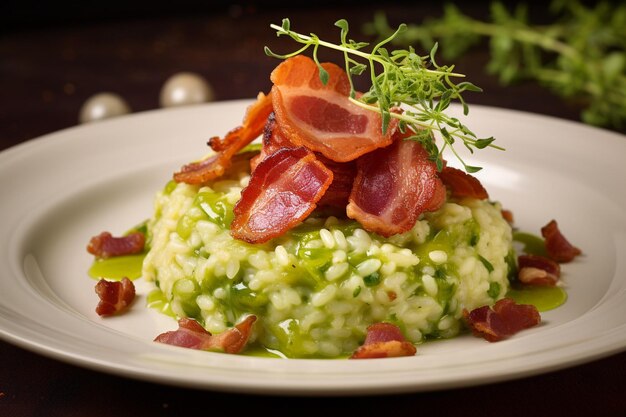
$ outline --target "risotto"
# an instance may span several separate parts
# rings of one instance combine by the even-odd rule
[[[439,210],[423,214],[410,231],[387,238],[367,232],[355,221],[313,214],[298,226],[279,237],[262,244],[250,244],[232,238],[229,227],[233,217],[233,208],[250,178],[249,170],[242,167],[228,176],[202,186],[171,182],[156,197],[154,216],[148,222],[149,251],[143,265],[143,277],[155,282],[177,316],[194,318],[211,333],[221,333],[252,313],[258,317],[249,345],[281,351],[286,357],[342,357],[354,351],[364,339],[367,326],[376,322],[389,322],[398,326],[410,342],[419,343],[431,338],[451,338],[462,329],[462,312],[493,303],[505,295],[509,286],[508,273],[515,266],[511,227],[503,218],[499,204],[485,200],[449,198]]]

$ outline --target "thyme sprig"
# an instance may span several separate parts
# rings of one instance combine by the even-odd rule
[[[394,32],[378,43],[368,52],[362,50],[370,44],[363,42],[357,42],[348,38],[349,25],[345,19],[339,20],[335,24],[341,31],[339,44],[322,40],[316,34],[304,35],[291,30],[289,19],[283,19],[281,27],[272,23],[271,27],[277,31],[277,36],[288,36],[304,46],[289,54],[276,54],[265,46],[265,52],[268,56],[285,59],[298,55],[312,47],[313,59],[318,66],[321,80],[326,85],[329,75],[320,64],[318,53],[320,46],[343,52],[346,72],[351,86],[350,100],[361,107],[380,112],[382,116],[382,133],[387,131],[391,118],[398,119],[400,129],[404,132],[409,128],[416,133],[407,139],[420,142],[429,153],[431,159],[436,162],[438,169],[443,169],[443,152],[448,148],[461,163],[467,172],[478,172],[482,167],[468,165],[454,147],[457,139],[472,153],[477,149],[489,147],[503,149],[493,144],[494,137],[479,138],[457,118],[444,113],[454,99],[461,103],[465,116],[469,111],[468,105],[461,95],[466,91],[481,92],[480,88],[467,81],[455,83],[452,78],[463,78],[464,75],[453,71],[455,66],[439,65],[435,59],[437,43],[426,56],[419,56],[412,47],[389,51],[384,47],[406,30],[406,25],[400,25]],[[352,77],[363,74],[368,70],[372,87],[366,93],[357,98]],[[439,147],[433,138],[436,131],[442,136],[443,144]],[[402,107],[403,112],[392,111],[398,107]]]

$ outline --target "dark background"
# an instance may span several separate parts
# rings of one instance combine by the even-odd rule
[[[167,78],[178,71],[195,71],[211,82],[218,100],[250,98],[270,87],[268,76],[277,61],[262,54],[264,44],[279,51],[294,47],[277,39],[268,25],[290,16],[294,29],[336,39],[337,32],[331,24],[339,18],[348,18],[355,38],[359,38],[360,25],[371,20],[375,11],[384,9],[393,24],[419,22],[426,16],[439,16],[442,6],[437,2],[406,2],[334,1],[294,2],[287,7],[276,2],[112,1],[98,2],[52,2],[38,1],[4,2],[0,5],[0,150],[38,136],[75,125],[82,102],[95,93],[109,90],[124,97],[135,112],[158,108],[159,90]],[[472,388],[392,396],[348,398],[285,398],[274,396],[260,397],[184,389],[131,380],[82,369],[0,342],[0,416],[110,416],[139,415],[162,416],[191,415],[210,415],[226,409],[228,414],[297,415],[409,415],[442,414],[496,416],[565,415],[626,415],[626,353],[622,353],[586,364],[536,377]],[[505,88],[483,70],[489,55],[484,45],[455,62],[457,68],[486,92],[467,96],[470,103],[504,107],[577,120],[581,103],[566,102],[530,81]],[[485,2],[458,2],[465,11],[477,17],[487,17],[489,8]],[[537,23],[551,18],[545,5],[532,5],[531,16]]]
[[[91,95],[104,91],[116,92],[127,100],[134,112],[158,108],[159,90],[168,77],[179,71],[194,71],[207,78],[214,88],[218,100],[255,97],[259,90],[267,91],[270,86],[268,74],[278,61],[263,55],[263,46],[268,45],[277,50],[291,51],[293,47],[285,38],[277,39],[268,23],[279,23],[283,17],[289,17],[295,30],[305,33],[312,32],[336,40],[339,32],[332,25],[338,18],[347,18],[351,24],[351,33],[358,36],[363,23],[371,21],[375,12],[384,9],[391,23],[418,22],[426,17],[441,15],[441,5],[437,2],[387,2],[383,8],[380,2],[362,1],[333,2],[329,1],[295,2],[287,7],[271,1],[243,2],[197,2],[186,0],[172,2],[124,1],[88,2],[48,2],[31,0],[23,2],[3,2],[0,17],[0,122],[3,127],[0,143],[4,147],[57,130],[75,125],[81,104]],[[483,88],[485,93],[467,95],[469,102],[526,110],[578,120],[580,105],[562,100],[533,83],[528,82],[505,88],[501,87],[496,78],[486,74],[484,67],[488,60],[487,45],[454,62],[469,79]],[[462,2],[464,10],[477,17],[488,17],[488,4],[484,2]],[[530,10],[533,20],[540,21],[551,18],[546,5],[534,5]],[[538,100],[537,92],[545,94]]]

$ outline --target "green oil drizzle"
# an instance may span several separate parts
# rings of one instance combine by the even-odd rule
[[[551,310],[564,304],[567,299],[567,294],[562,288],[558,287],[521,286],[516,286],[509,289],[506,296],[511,298],[519,304],[529,304],[533,305],[541,312]]]
[[[515,284],[509,290],[506,296],[513,299],[520,304],[530,304],[535,306],[541,312],[551,310],[564,304],[567,299],[567,293],[561,287],[547,287]],[[523,253],[533,255],[548,257],[545,246],[545,242],[543,238],[533,234],[522,232],[513,232],[513,240],[521,244]]]
[[[117,256],[104,259],[96,258],[88,271],[88,275],[92,278],[97,279],[105,278],[111,280],[120,280],[125,277],[131,280],[139,278],[142,274],[143,261],[147,252],[147,244],[141,253],[129,255]],[[147,237],[147,220],[136,225],[124,233],[123,237],[136,232],[141,233]]]
[[[171,306],[169,302],[163,293],[158,287],[148,294],[147,299],[147,307],[154,309],[163,314],[165,314],[171,317],[176,318],[176,314],[172,311]]]
[[[140,254],[120,256],[103,259],[96,259],[88,271],[89,276],[95,279],[105,278],[112,280],[121,280],[124,276],[132,280],[140,277],[142,272],[142,265],[145,257],[145,253]]]
[[[248,346],[245,350],[240,353],[241,355],[248,356],[270,358],[277,358],[286,359],[287,357],[279,351],[272,349],[256,344],[254,345]]]
[[[544,239],[538,236],[529,233],[521,232],[513,232],[513,240],[522,244],[523,246],[522,251],[527,254],[536,255],[546,257],[548,256],[546,251]]]

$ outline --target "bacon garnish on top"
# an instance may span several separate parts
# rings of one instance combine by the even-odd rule
[[[414,345],[406,340],[404,336],[398,327],[390,323],[381,322],[373,324],[368,327],[365,342],[353,354],[349,359],[366,359],[407,356],[412,356],[416,354],[416,349]]]
[[[361,157],[357,162],[357,175],[351,193],[347,210],[348,217],[355,219],[367,229],[386,237],[410,230],[423,212],[437,210],[445,200],[445,188],[438,176],[435,164],[428,159],[428,154],[419,142],[398,139],[390,146],[373,151]]]
[[[488,194],[486,190],[477,178],[461,170],[451,167],[445,166],[438,175],[441,180],[450,192],[453,197],[460,198],[488,199]]]
[[[223,176],[225,172],[232,164],[235,155],[262,133],[264,127],[268,117],[272,110],[272,99],[260,92],[257,101],[249,107],[243,122],[243,125],[230,131],[222,140],[218,137],[211,138],[209,144],[217,153],[201,161],[188,164],[182,167],[180,171],[174,174],[174,180],[177,182],[183,182],[189,184],[203,184],[207,182]]]
[[[234,143],[241,141],[248,141],[248,144],[262,133],[267,120],[273,109],[271,97],[259,92],[256,102],[249,106],[244,117],[243,124],[227,133],[225,137],[221,138],[217,136],[213,137],[209,140],[209,145],[214,151],[219,152],[227,149]]]
[[[128,255],[139,253],[143,251],[145,242],[145,237],[143,233],[139,232],[134,232],[122,237],[113,237],[111,233],[105,231],[98,235],[91,238],[86,250],[98,258],[104,259],[117,256]]]
[[[345,211],[356,173],[356,161],[342,163],[331,160],[318,153],[315,157],[325,166],[333,172],[333,181],[318,203],[318,207],[322,208],[329,209],[336,214],[345,216]],[[297,146],[290,141],[284,133],[282,133],[276,121],[274,112],[268,118],[264,131],[262,143],[262,148],[260,154],[251,161],[251,170],[253,171],[259,163],[269,155],[282,148],[296,148]]]
[[[379,113],[360,107],[349,100],[350,86],[348,77],[344,70],[332,63],[320,64],[329,75],[328,83],[324,85],[320,79],[318,65],[311,59],[301,54],[284,61],[275,68],[271,75],[271,79],[274,84],[271,94],[277,121],[284,134],[297,146],[305,146],[313,151],[322,153],[326,157],[338,162],[345,162],[353,160],[375,149],[392,144],[392,136],[398,124],[395,118],[391,121],[385,134],[382,133],[382,119]]]
[[[197,321],[187,318],[183,318],[178,321],[179,327],[176,331],[170,331],[159,335],[154,339],[156,342],[193,349],[219,351],[227,353],[234,354],[241,352],[247,343],[251,334],[252,327],[256,320],[256,316],[250,315],[234,327],[219,334],[213,335],[202,327]]]
[[[100,300],[96,308],[96,313],[101,316],[109,316],[118,314],[128,308],[128,307],[135,298],[135,288],[133,283],[128,278],[124,277],[121,281],[107,281],[103,279],[99,280],[95,287],[95,291],[100,299]]]
[[[316,207],[317,203],[331,184],[333,177],[332,172],[316,159],[315,155],[304,147],[298,148],[282,148],[260,162],[253,172],[247,187],[242,190],[241,198],[234,207],[234,218],[231,224],[231,233],[233,237],[251,243],[261,243],[281,235],[306,218]]]
[[[475,309],[470,312],[464,310],[463,315],[468,325],[476,336],[482,337],[490,342],[496,342],[512,336],[522,330],[535,326],[540,323],[541,318],[536,307],[532,305],[521,304],[517,304],[512,299],[504,298],[495,303],[494,307],[484,306]]]
[[[333,180],[329,187],[324,194],[318,203],[318,207],[330,209],[339,215],[346,216],[346,207],[349,203],[349,199],[356,175],[357,171],[356,161],[353,161],[341,163],[330,160],[318,154],[317,157],[326,167],[332,171],[333,175]]]
[[[359,221],[366,230],[387,237],[410,230],[422,213],[437,210],[446,200],[446,184],[455,197],[487,198],[487,193],[477,179],[456,169],[446,167],[440,174],[420,143],[404,140],[414,132],[400,132],[397,119],[392,118],[385,133],[382,132],[382,117],[379,112],[356,105],[348,98],[351,91],[349,78],[343,69],[331,63],[320,64],[328,76],[326,85],[320,79],[320,68],[312,59],[299,55],[281,62],[270,75],[273,85],[270,95],[259,94],[257,101],[248,109],[242,126],[232,130],[222,139],[213,137],[209,143],[217,153],[205,160],[187,165],[174,175],[175,180],[193,184],[202,184],[220,177],[240,156],[239,152],[257,136],[263,132],[263,146],[259,154],[250,157],[251,179],[235,209],[235,218],[231,226],[232,237],[252,243],[261,243],[282,234],[299,223],[317,207],[330,214],[345,215]]]
[[[263,131],[262,142],[262,147],[260,153],[251,160],[251,172],[255,170],[257,165],[265,158],[283,147],[290,148],[296,148],[297,146],[288,140],[288,138],[281,132],[276,120],[275,115],[272,111],[269,116]]]
[[[581,250],[570,243],[561,233],[555,220],[551,220],[548,224],[541,228],[541,233],[545,240],[546,251],[547,251],[549,257],[554,260],[561,263],[566,263],[572,261],[577,256],[582,254]]]

